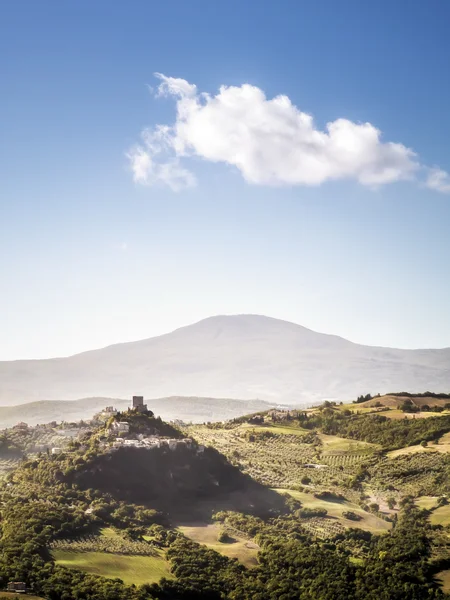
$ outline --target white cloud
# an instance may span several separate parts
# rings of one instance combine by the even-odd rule
[[[172,95],[181,97],[186,96],[195,96],[197,92],[197,87],[193,84],[189,84],[185,79],[168,77],[159,73],[155,73],[155,76],[162,82],[158,87],[157,96],[167,96]]]
[[[195,186],[196,182],[195,176],[188,170],[182,166],[179,159],[172,149],[172,141],[168,127],[159,126],[153,131],[146,129],[141,133],[142,144],[134,146],[127,154],[135,183],[146,185],[165,184],[175,192],[185,188]]]
[[[196,184],[195,176],[184,166],[185,158],[194,157],[211,162],[228,164],[237,168],[248,183],[263,185],[319,185],[329,180],[352,179],[365,186],[374,187],[398,181],[414,179],[421,166],[414,152],[402,144],[383,141],[379,130],[370,123],[356,123],[342,117],[327,124],[324,130],[317,129],[312,116],[299,110],[287,96],[280,95],[268,100],[263,91],[257,87],[247,84],[240,86],[222,86],[216,95],[199,93],[196,86],[182,79],[155,74],[160,81],[156,95],[174,97],[176,104],[176,119],[172,125],[160,125],[142,131],[140,143],[128,153],[135,182],[147,185],[162,183],[177,191]],[[438,170],[430,175],[428,187],[448,192],[448,174]]]
[[[450,174],[447,172],[439,168],[433,168],[429,170],[428,178],[426,182],[427,187],[436,191],[443,193],[450,193]]]

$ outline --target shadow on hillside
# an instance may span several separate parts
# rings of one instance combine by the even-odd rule
[[[111,494],[118,499],[139,504],[143,504],[168,514],[171,520],[208,520],[215,511],[230,510],[254,514],[260,516],[273,516],[286,511],[285,499],[277,493],[258,483],[229,463],[225,457],[213,448],[207,448],[201,453],[195,449],[177,448],[176,450],[123,448],[115,452],[99,455],[84,469],[76,473],[73,480],[83,488],[94,488]]]

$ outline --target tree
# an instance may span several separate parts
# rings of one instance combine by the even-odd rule
[[[396,505],[396,499],[394,497],[390,497],[388,498],[387,499],[387,504],[389,508],[389,509],[393,510]]]

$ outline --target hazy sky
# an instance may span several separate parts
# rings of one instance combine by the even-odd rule
[[[8,0],[0,3],[0,266],[0,359],[50,357],[162,333],[214,314],[255,313],[288,319],[319,331],[337,334],[361,343],[405,347],[450,347],[450,79],[448,75],[450,4],[447,0],[386,0],[198,1]]]

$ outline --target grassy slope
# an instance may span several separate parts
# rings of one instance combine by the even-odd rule
[[[13,592],[9,592],[0,590],[0,600],[3,600],[3,598],[25,598],[25,600],[45,600],[41,597],[40,597],[33,595],[24,594],[20,594]]]
[[[336,436],[323,434],[319,434],[319,437],[323,445],[323,450],[325,454],[338,454],[342,453],[349,454],[360,454],[365,453],[370,454],[381,447],[378,445],[365,442],[346,439]]]
[[[449,411],[444,411],[439,413],[437,412],[431,412],[409,413],[405,413],[398,409],[392,409],[385,412],[379,413],[391,419],[400,420],[405,418],[412,419],[416,419],[436,417],[444,416],[450,414]]]
[[[434,525],[450,526],[450,504],[438,507],[437,502],[439,498],[436,496],[422,496],[415,500],[416,504],[421,508],[431,511],[430,518],[430,522]]]
[[[436,406],[444,407],[448,403],[450,402],[450,399],[446,398],[423,397],[411,396],[413,397],[403,396],[394,396],[390,394],[374,398],[373,399],[359,404],[360,407],[366,407],[364,408],[373,407],[379,403],[384,406],[392,408],[397,408],[403,404],[405,400],[411,400],[413,404],[419,407],[426,405],[431,407]]]
[[[355,504],[348,501],[334,502],[316,498],[311,494],[285,489],[276,489],[281,493],[288,493],[297,500],[299,500],[305,508],[327,509],[328,517],[338,520],[345,528],[355,528],[355,527],[369,531],[373,533],[383,533],[387,531],[391,528],[391,523],[385,521],[376,516],[365,511]],[[360,521],[353,521],[343,517],[342,512],[351,511],[363,517]]]
[[[257,562],[256,558],[259,548],[257,545],[244,538],[233,534],[232,536],[235,541],[230,543],[221,543],[217,540],[220,529],[220,525],[214,524],[201,523],[194,525],[179,525],[178,530],[191,539],[196,542],[205,545],[209,548],[231,558],[235,558],[248,567],[256,566]]]
[[[66,567],[79,569],[94,574],[112,578],[119,578],[128,584],[141,585],[147,583],[153,583],[159,581],[162,577],[171,578],[169,566],[162,553],[158,556],[136,556],[124,555],[96,552],[69,552],[56,550],[54,553],[55,562]]]
[[[435,579],[439,581],[442,585],[442,588],[444,592],[450,593],[450,570],[445,570],[436,574]]]
[[[450,451],[450,433],[446,433],[435,443],[430,443],[425,447],[418,445],[410,446],[386,453],[389,458],[394,458],[398,456],[409,454],[420,453],[430,453],[434,452],[449,453]]]
[[[309,430],[296,426],[283,425],[276,423],[269,425],[256,425],[245,423],[236,429],[243,430],[250,429],[256,431],[269,431],[276,434],[297,435],[305,435]]]
[[[430,522],[434,525],[450,526],[450,505],[446,505],[435,509],[432,513],[430,517]]]
[[[435,508],[437,504],[438,498],[437,496],[424,496],[417,498],[415,501],[416,505],[423,509],[430,510]]]
[[[368,403],[352,404],[354,403],[339,405],[337,408],[342,411],[349,410],[353,413],[362,415],[369,414],[381,414],[381,415],[391,419],[398,420],[406,418],[411,419],[417,419],[435,417],[450,414],[450,411],[446,410],[442,412],[430,412],[406,413],[397,408],[397,404],[402,404],[400,403],[385,404],[389,410],[381,411],[372,405]]]

